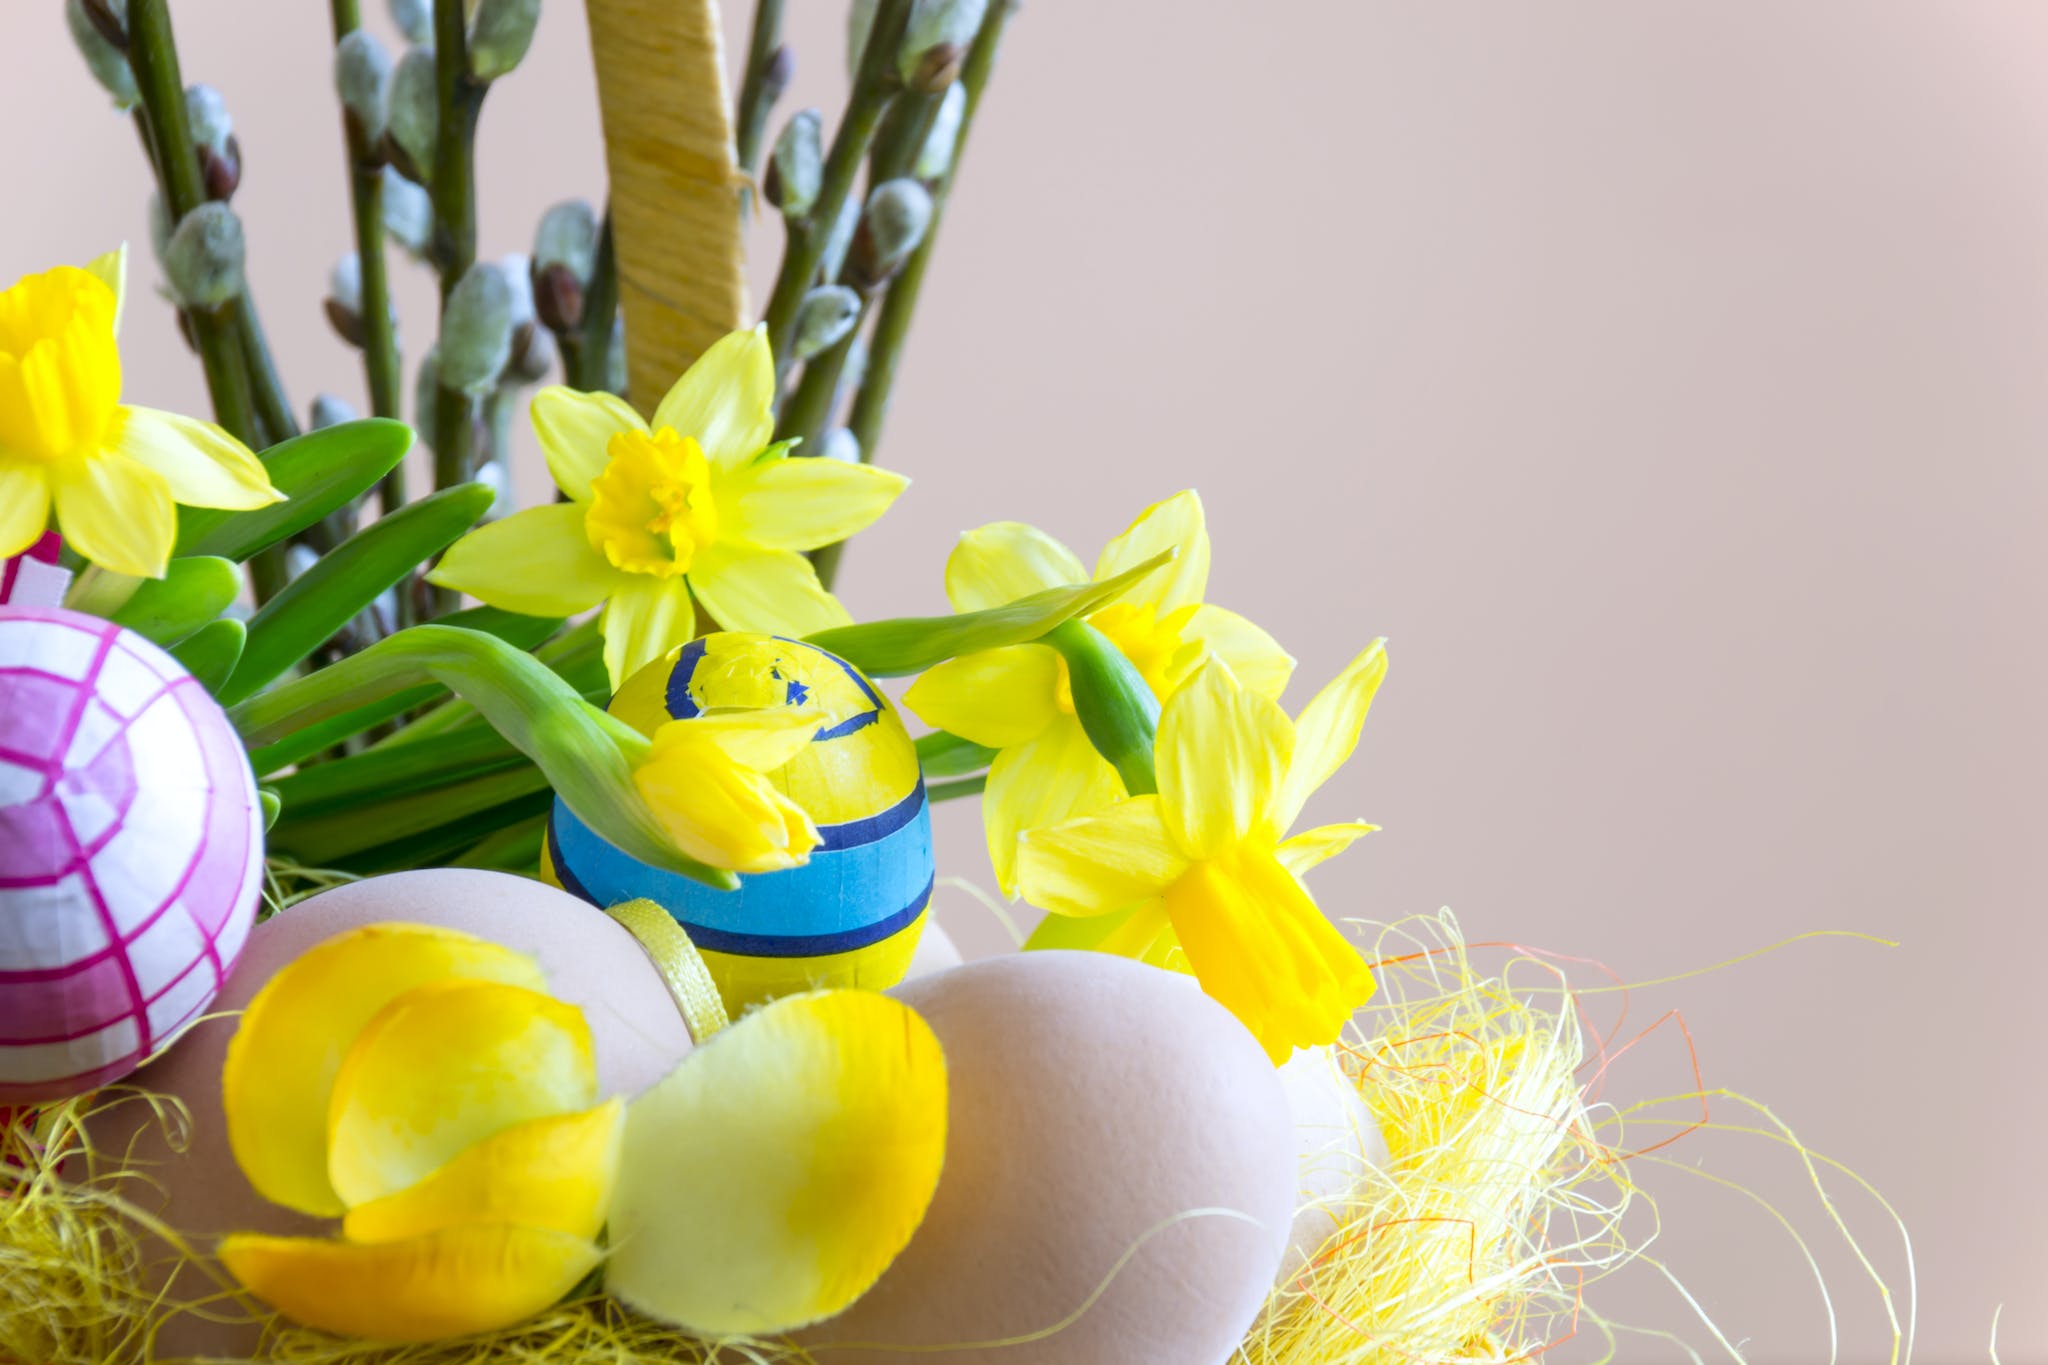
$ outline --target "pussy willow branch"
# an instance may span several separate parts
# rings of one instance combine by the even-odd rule
[[[160,189],[169,220],[174,225],[206,200],[199,163],[187,123],[183,82],[166,0],[132,0],[128,11],[129,57],[144,111]],[[196,309],[187,312],[218,422],[245,444],[260,446],[243,357],[228,321],[217,313]]]
[[[364,129],[344,113],[355,243],[360,268],[364,363],[372,413],[379,417],[401,418],[402,371],[391,310],[383,221],[383,159],[369,143]],[[359,0],[331,0],[332,29],[337,45],[360,26]],[[406,502],[405,472],[402,461],[383,480],[378,494],[383,511],[392,512]]]
[[[953,155],[932,190],[933,209],[924,237],[886,292],[874,323],[862,383],[852,403],[848,424],[862,462],[871,461],[882,434],[906,339],[937,240],[944,214],[981,100],[991,75],[1005,28],[1016,7],[1015,0],[994,0],[965,61],[960,78],[965,92],[965,103]],[[812,556],[820,578],[829,589],[844,551],[844,541],[818,549]]]
[[[434,0],[436,81],[438,116],[434,164],[430,174],[435,223],[435,261],[440,274],[440,296],[444,315],[449,296],[476,259],[476,229],[474,179],[474,139],[485,89],[469,73],[464,0]],[[436,389],[432,428],[436,488],[446,489],[469,478],[473,421],[472,404],[466,395],[443,384]],[[451,589],[433,588],[429,599],[436,613],[451,610],[460,598]]]
[[[828,238],[855,181],[881,119],[901,87],[894,66],[910,8],[909,0],[880,0],[846,109],[825,160],[819,191],[807,214],[786,218],[789,240],[764,316],[779,384],[788,371],[795,318],[802,298],[815,282]]]
[[[736,133],[737,164],[743,175],[752,178],[756,170],[768,119],[776,92],[770,88],[767,78],[779,43],[785,0],[758,0],[752,24],[747,62],[737,106]],[[749,210],[754,197],[751,187],[742,193],[742,212]]]
[[[588,392],[605,391],[609,386],[611,349],[619,304],[616,252],[611,213],[608,205],[600,227],[590,282],[586,290],[580,332],[573,347],[565,345],[564,353],[570,367],[570,386]]]

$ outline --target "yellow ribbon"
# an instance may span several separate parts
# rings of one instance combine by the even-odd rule
[[[642,898],[612,906],[606,912],[633,935],[659,972],[685,1020],[694,1041],[701,1045],[731,1022],[710,971],[683,927],[654,900]]]

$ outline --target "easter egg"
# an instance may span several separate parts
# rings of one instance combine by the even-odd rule
[[[47,533],[38,541],[18,555],[0,559],[0,606],[29,607],[54,607],[61,604],[72,576],[60,563],[61,540],[56,533]]]
[[[144,638],[98,618],[57,608],[0,607],[0,1103],[50,1100],[87,1091],[122,1078],[208,1008],[239,955],[255,919],[263,865],[262,821],[254,780],[238,736],[204,687],[170,656]]]
[[[276,972],[318,943],[370,923],[399,922],[436,925],[489,939],[537,958],[553,995],[580,1008],[591,1028],[601,1097],[635,1095],[666,1075],[693,1042],[660,976],[633,937],[610,917],[561,892],[524,878],[480,870],[440,869],[382,875],[320,893],[256,926],[212,1016],[191,1028],[168,1053],[136,1074],[137,1085],[182,1102],[192,1118],[185,1150],[172,1151],[146,1103],[127,1100],[94,1121],[93,1137],[100,1150],[128,1152],[152,1173],[148,1187],[123,1188],[125,1195],[208,1251],[217,1235],[238,1230],[309,1236],[331,1235],[334,1226],[271,1203],[250,1187],[230,1149],[221,1097],[223,1064],[241,1012]],[[167,1356],[199,1355],[242,1358],[255,1350],[252,1325],[182,1313],[168,1318],[159,1348]],[[206,1292],[189,1270],[171,1287],[180,1298]],[[211,1317],[233,1316],[233,1308],[215,1303]]]
[[[820,987],[884,988],[903,979],[922,932],[934,878],[929,805],[915,747],[894,706],[851,664],[815,646],[766,635],[728,631],[695,640],[630,677],[611,702],[610,712],[648,735],[672,720],[687,720],[715,708],[794,707],[818,717],[813,742],[769,778],[812,816],[822,838],[804,866],[741,876],[737,891],[721,891],[640,862],[604,840],[556,800],[544,852],[543,876],[599,907],[645,897],[665,907],[690,934],[731,1010],[780,995]]]
[[[1293,1126],[1276,1072],[1250,1034],[1224,1008],[1160,970],[1108,955],[1047,951],[994,957],[906,983],[891,991],[928,1021],[945,1051],[950,1096],[945,1161],[935,1199],[909,1245],[874,1287],[841,1315],[802,1333],[802,1344],[826,1365],[1065,1365],[1083,1361],[1138,1365],[1223,1365],[1241,1341],[1270,1290],[1293,1215],[1296,1179]]]
[[[1375,1169],[1384,1170],[1389,1162],[1388,1148],[1355,1079],[1346,1071],[1342,1058],[1333,1047],[1301,1049],[1277,1071],[1295,1130],[1297,1163],[1297,1211],[1280,1273],[1283,1283],[1316,1257],[1334,1235],[1357,1215],[1356,1201],[1371,1194],[1363,1185]]]

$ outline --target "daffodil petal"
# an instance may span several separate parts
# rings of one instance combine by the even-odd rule
[[[1102,580],[1134,567],[1171,548],[1180,550],[1176,558],[1130,588],[1121,601],[1154,604],[1161,614],[1203,601],[1210,566],[1210,547],[1201,500],[1193,490],[1185,490],[1146,508],[1124,533],[1109,542],[1098,559],[1095,577]]]
[[[773,435],[774,367],[764,328],[728,334],[706,350],[661,400],[651,424],[654,429],[669,426],[682,436],[694,437],[710,462],[716,467],[731,467],[751,458],[767,446]]]
[[[1088,573],[1080,561],[1067,547],[1038,528],[1022,523],[1005,521],[988,524],[963,534],[946,561],[945,586],[949,601],[958,613],[999,607],[1048,588],[1088,582]]]
[[[937,1037],[914,1011],[885,995],[846,990],[785,997],[750,1014],[686,1057],[672,1074],[631,1103],[611,1228],[613,1252],[605,1274],[609,1292],[644,1313],[710,1336],[777,1334],[838,1313],[874,1283],[914,1234],[936,1188],[944,1156],[947,1108],[945,1063]]]
[[[450,1228],[400,1241],[361,1244],[324,1239],[235,1234],[223,1239],[218,1254],[223,1265],[249,1292],[294,1322],[337,1335],[397,1343],[429,1341],[510,1327],[544,1310],[562,1298],[599,1263],[600,1251],[590,1241],[550,1229],[506,1224],[479,1224]]]
[[[1388,667],[1384,641],[1379,639],[1360,654],[1304,708],[1295,724],[1296,739],[1293,756],[1273,812],[1274,831],[1284,833],[1295,821],[1310,795],[1332,776],[1354,752],[1367,714]]]
[[[1361,822],[1348,822],[1321,826],[1305,831],[1282,842],[1277,849],[1277,857],[1282,865],[1297,877],[1346,849],[1359,838],[1378,830],[1378,826]]]
[[[671,721],[657,728],[654,740],[662,743],[665,730],[670,740],[688,739],[711,745],[730,760],[758,772],[770,772],[791,761],[808,746],[819,726],[814,716],[794,707],[768,707],[727,711],[711,710],[682,721]],[[671,725],[688,728],[672,730]]]
[[[284,500],[284,495],[271,485],[264,467],[252,451],[218,425],[147,407],[127,406],[118,411],[112,441],[117,448],[164,476],[173,499],[188,506],[240,510],[257,508]]]
[[[8,558],[25,552],[45,534],[50,517],[51,501],[48,477],[41,465],[24,463],[0,465],[0,558]]]
[[[337,1195],[351,1207],[390,1196],[425,1179],[470,1147],[515,1124],[581,1110],[596,1101],[595,1045],[581,1010],[536,990],[490,982],[454,980],[424,984],[392,1000],[356,1037],[336,1075],[328,1112],[328,1174]]]
[[[503,610],[538,616],[565,616],[591,608],[626,581],[589,542],[584,530],[584,507],[574,503],[553,503],[522,510],[473,530],[455,542],[427,576],[430,583],[468,594]]]
[[[1193,859],[1218,855],[1268,823],[1295,745],[1294,728],[1276,702],[1237,684],[1226,668],[1210,663],[1167,702],[1159,724],[1156,748],[1158,782],[1166,826],[1182,849]]]
[[[719,541],[692,565],[689,581],[709,614],[728,630],[752,631],[799,638],[852,622],[844,607],[822,586],[813,567],[803,555],[791,550],[770,550]]]
[[[452,978],[500,982],[539,990],[546,982],[536,960],[492,942],[444,928],[411,924],[372,924],[343,933],[317,944],[284,967],[251,1000],[227,1049],[221,1086],[230,1146],[250,1185],[272,1202],[316,1216],[340,1216],[346,1207],[328,1180],[327,1121],[335,1077],[358,1034],[391,1000],[426,983]]]
[[[815,825],[806,812],[779,789],[748,759],[773,757],[787,749],[791,758],[808,740],[814,725],[810,718],[791,712],[801,724],[797,729],[773,733],[722,732],[719,718],[707,716],[669,722],[655,732],[647,758],[634,770],[634,786],[684,852],[713,866],[744,872],[776,871],[799,864],[821,840]]]
[[[1242,686],[1277,701],[1291,678],[1297,662],[1267,632],[1238,613],[1204,603],[1194,609],[1185,633],[1204,642],[1212,656],[1222,660]]]
[[[1103,809],[1125,795],[1115,769],[1099,755],[1076,718],[1063,714],[1032,741],[1002,751],[992,763],[982,801],[986,840],[998,883],[1005,895],[1016,896],[1018,839],[1027,830],[1043,828]]]
[[[59,526],[70,546],[91,563],[132,577],[162,577],[177,535],[175,503],[165,477],[126,454],[111,450],[51,466],[52,494]]]
[[[720,516],[721,536],[767,548],[803,551],[842,541],[878,521],[908,485],[908,478],[885,469],[824,458],[783,458],[742,465],[725,474],[713,485]]]
[[[1060,714],[1058,706],[1061,659],[1051,647],[1033,643],[976,652],[942,663],[924,672],[903,696],[904,705],[926,723],[990,748],[1004,749],[1036,739]]]
[[[1187,869],[1188,864],[1167,834],[1157,796],[1146,795],[1120,802],[1099,813],[1045,828],[1026,829],[1018,851],[1018,882],[1024,900],[1057,915],[1097,916],[1157,897]]]
[[[578,503],[591,500],[591,484],[604,469],[609,458],[607,448],[612,437],[623,431],[646,431],[646,424],[625,400],[609,393],[586,393],[557,385],[539,390],[530,406],[530,415],[551,476],[559,489]]]
[[[127,246],[125,242],[115,249],[95,258],[84,267],[85,271],[104,282],[114,295],[113,326],[118,336],[124,313],[127,269]]]
[[[424,1235],[444,1228],[474,1224],[509,1223],[550,1229],[583,1239],[594,1239],[605,1222],[616,1177],[624,1119],[624,1101],[615,1099],[587,1111],[531,1120],[508,1127],[471,1146],[417,1184],[349,1210],[343,1222],[344,1237],[355,1242],[388,1242]]]
[[[1270,855],[1253,853],[1197,864],[1166,893],[1166,911],[1192,971],[1207,992],[1244,1022],[1277,1066],[1298,1049],[1334,1042],[1353,1012],[1371,998],[1373,977],[1360,954],[1327,919],[1292,874]]]
[[[614,691],[644,666],[692,639],[697,625],[689,587],[684,578],[636,574],[616,574],[611,578],[612,592],[599,625],[604,642],[603,655]]]

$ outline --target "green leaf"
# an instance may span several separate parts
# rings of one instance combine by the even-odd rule
[[[1095,749],[1117,769],[1130,796],[1156,794],[1154,750],[1160,710],[1156,695],[1121,650],[1093,626],[1082,620],[1068,620],[1044,637],[1044,642],[1058,650],[1066,662],[1075,712]]]
[[[303,763],[351,737],[447,697],[447,690],[435,682],[389,696],[375,703],[307,727],[271,745],[251,752],[251,762],[259,776]],[[555,624],[542,619],[481,607],[448,614],[436,623],[473,629],[502,638],[520,649],[529,649],[528,636],[538,626]],[[416,726],[409,726],[381,743],[391,743],[408,735]],[[461,706],[465,715],[474,716],[473,709],[462,703],[450,703]]]
[[[425,791],[394,788],[383,801],[301,817],[298,811],[271,833],[270,846],[310,866],[333,866],[350,857],[432,831],[505,804],[550,789],[546,775],[528,763]]]
[[[998,751],[944,731],[936,731],[916,739],[916,748],[923,771],[928,778],[960,777],[979,772],[990,766]]]
[[[387,842],[338,860],[339,869],[365,875],[418,868],[454,865],[459,856],[500,833],[533,821],[544,823],[553,804],[552,793],[540,791],[411,836]],[[537,846],[534,858],[522,868],[509,870],[534,871],[539,858]]]
[[[282,802],[277,792],[269,788],[260,788],[258,794],[263,815],[264,827],[267,832],[274,827],[281,810]]]
[[[278,677],[331,637],[387,589],[460,537],[488,510],[494,495],[481,484],[465,484],[437,492],[378,520],[324,556],[269,601],[250,621],[248,647],[220,699],[226,705],[244,700]]]
[[[921,672],[949,659],[974,652],[1038,640],[1066,620],[1095,611],[1122,595],[1130,586],[1172,560],[1178,552],[1170,549],[1123,573],[1099,582],[1046,589],[1001,607],[943,617],[894,619],[836,628],[807,637],[807,642],[837,655],[871,676],[898,676]]]
[[[633,767],[645,758],[650,742],[588,701],[538,659],[482,632],[428,624],[408,629],[309,675],[282,684],[232,707],[230,717],[252,751],[274,743],[293,732],[390,698],[428,682],[442,684],[476,707],[489,723],[534,761],[569,809],[603,837],[637,860],[729,890],[738,885],[732,872],[709,868],[684,854],[638,794],[632,780]]]
[[[210,692],[217,694],[234,670],[245,646],[246,628],[242,621],[232,618],[220,618],[202,627],[168,651]]]
[[[984,791],[988,779],[985,773],[957,780],[933,783],[927,786],[928,799],[934,803],[980,795]]]
[[[124,602],[106,618],[165,647],[177,644],[214,619],[238,596],[242,583],[239,568],[226,558],[197,556],[170,560],[164,578],[142,580]]]
[[[277,444],[263,454],[267,475],[288,500],[245,512],[181,507],[175,555],[214,555],[240,562],[319,521],[370,489],[404,458],[414,439],[411,430],[401,422],[371,417],[319,429]]]
[[[409,744],[370,749],[355,755],[310,765],[277,780],[275,786],[296,814],[319,815],[336,808],[351,809],[389,799],[392,794],[420,791],[509,766],[527,763],[510,742],[487,726],[479,726]]]

